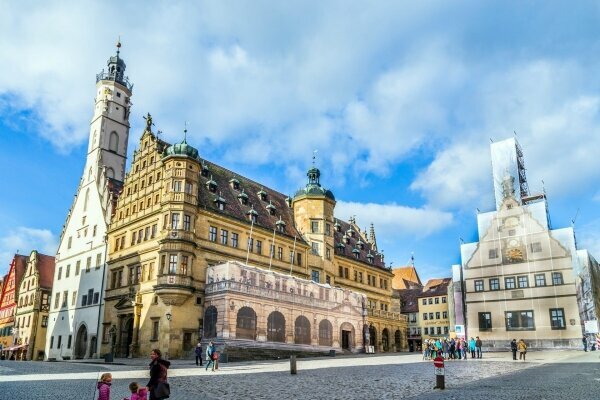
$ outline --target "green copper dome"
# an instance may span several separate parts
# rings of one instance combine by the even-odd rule
[[[297,198],[303,196],[324,196],[334,201],[335,201],[335,197],[331,191],[324,188],[320,185],[320,173],[319,169],[313,167],[307,171],[308,182],[306,186],[298,190],[293,198]]]
[[[188,144],[185,139],[180,143],[174,144],[168,147],[165,151],[163,157],[174,156],[183,156],[195,159],[199,158],[198,157],[198,150],[192,146]]]

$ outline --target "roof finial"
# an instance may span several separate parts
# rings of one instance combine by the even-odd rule
[[[186,142],[187,134],[187,121],[185,121],[184,124],[184,138],[183,143],[188,143]]]
[[[118,40],[116,44],[117,50],[117,57],[119,56],[121,44],[120,39],[120,35],[118,35]]]
[[[318,152],[318,150],[314,150],[313,152],[312,161],[313,169],[315,166],[316,160],[316,156]]]

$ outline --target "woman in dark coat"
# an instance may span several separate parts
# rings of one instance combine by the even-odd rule
[[[159,400],[166,397],[157,397],[155,390],[161,383],[166,384],[167,382],[167,370],[170,366],[170,362],[161,358],[162,355],[160,349],[153,349],[150,356],[152,361],[149,365],[150,369],[150,379],[146,385],[150,394],[150,400]]]

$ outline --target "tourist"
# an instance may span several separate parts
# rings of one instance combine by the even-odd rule
[[[203,355],[201,343],[199,341],[195,349],[196,361],[196,366],[201,366],[203,365],[202,358],[203,360]]]
[[[462,356],[464,360],[467,360],[468,346],[467,342],[465,338],[461,338],[461,350]]]
[[[212,366],[212,371],[216,370],[215,369],[215,362],[213,358],[213,354],[216,350],[214,345],[212,341],[210,341],[206,349],[206,361],[207,361],[206,365],[205,370],[207,370],[209,366]]]
[[[588,345],[587,345],[588,340],[586,335],[584,335],[582,339],[583,347],[585,352],[589,351],[588,350]]]
[[[517,348],[519,352],[519,359],[525,361],[526,356],[527,346],[523,339],[520,339],[518,343],[517,344]]]
[[[449,357],[448,352],[449,348],[449,344],[447,339],[444,339],[442,342],[442,357],[445,357],[443,358],[448,359]]]
[[[471,354],[471,358],[475,358],[476,346],[476,342],[474,338],[472,336],[469,341],[469,350]]]
[[[513,360],[517,360],[516,354],[517,352],[517,344],[516,339],[513,338],[511,342],[510,343],[513,359]]]
[[[449,346],[449,353],[448,355],[450,359],[455,359],[456,357],[455,350],[456,352],[456,343],[453,337],[450,341]]]
[[[147,389],[144,387],[140,387],[140,385],[136,382],[131,382],[129,385],[129,389],[131,393],[131,395],[129,399],[125,398],[122,400],[146,400],[147,398]]]
[[[152,349],[150,356],[152,361],[149,365],[150,369],[150,379],[146,385],[147,389],[150,394],[150,400],[157,400],[167,398],[169,397],[170,388],[167,379],[167,371],[170,365],[170,362],[161,358],[163,353],[158,349]]]
[[[476,348],[477,358],[481,359],[482,357],[482,342],[478,335],[476,338],[475,344]]]
[[[111,373],[105,373],[101,375],[100,379],[97,383],[98,395],[98,400],[110,400],[110,389],[112,380],[112,376]]]
[[[423,358],[424,360],[428,360],[430,356],[430,351],[429,342],[426,338],[423,345]]]

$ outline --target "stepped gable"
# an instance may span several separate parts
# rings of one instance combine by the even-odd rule
[[[297,236],[297,240],[304,242],[301,233],[296,229],[292,209],[288,205],[286,200],[287,196],[211,162],[200,158],[200,162],[208,167],[208,177],[200,175],[199,206],[216,213],[247,222],[250,226],[250,220],[247,213],[253,209],[257,212],[257,218],[254,225],[272,232],[276,227],[276,222],[281,218],[285,223],[285,234],[291,237]],[[226,202],[223,212],[219,209],[215,200],[218,196],[223,198]],[[209,191],[206,184],[211,179],[217,183],[216,193]],[[242,205],[238,197],[243,192],[248,198],[247,205]],[[233,188],[230,182],[233,178],[239,182],[239,190]],[[276,209],[272,216],[267,207],[271,203]],[[261,190],[266,193],[266,200],[262,200],[258,194]],[[282,234],[277,230],[277,234]]]
[[[340,228],[339,231],[334,228],[334,239],[336,250],[336,255],[349,258],[366,263],[370,266],[374,266],[383,269],[388,269],[382,259],[380,254],[372,248],[372,246],[363,235],[360,231],[347,222],[339,219],[335,219]],[[346,235],[347,231],[352,227],[355,233],[354,237]],[[343,254],[339,252],[338,245],[341,244],[345,245]],[[367,257],[369,253],[373,255],[373,262],[369,264]],[[356,245],[360,238],[363,244],[363,248],[361,249],[356,246]],[[359,250],[359,254],[358,258],[355,258],[353,251],[355,249]],[[348,239],[349,239],[347,243],[344,239],[345,234]]]
[[[38,263],[39,281],[40,287],[49,289],[52,288],[53,283],[53,279],[55,267],[55,257],[50,256],[39,253],[37,255]]]

